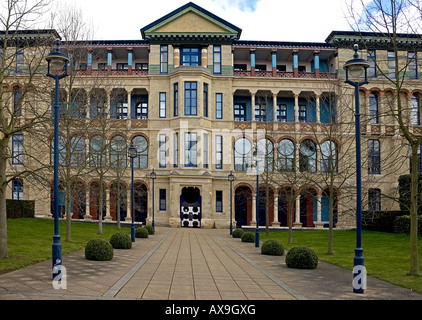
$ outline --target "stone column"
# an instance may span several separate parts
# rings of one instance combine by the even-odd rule
[[[317,204],[317,221],[314,221],[315,227],[318,228],[323,228],[323,223],[321,221],[321,213],[322,208],[321,207],[322,195],[318,195]]]
[[[296,198],[295,215],[295,222],[293,224],[294,227],[302,227],[302,223],[300,221],[300,196],[299,194]]]
[[[132,90],[128,90],[127,93],[127,119],[131,119],[131,100]]]
[[[92,216],[90,214],[90,190],[89,187],[86,191],[86,213],[84,217],[84,220],[92,220]]]
[[[321,123],[320,118],[320,97],[317,93],[316,96],[316,121],[319,125],[320,121]]]
[[[295,104],[294,109],[294,119],[295,123],[298,123],[299,121],[299,94],[294,93]]]
[[[127,214],[125,220],[126,221],[131,221],[132,213],[132,199],[131,186],[127,191]]]
[[[250,225],[256,225],[257,222],[256,217],[256,194],[254,195],[252,195],[252,220],[250,221]]]
[[[278,194],[274,194],[274,221],[272,222],[272,226],[280,227],[280,222],[278,220],[278,201],[279,199]]]
[[[251,109],[252,121],[255,121],[255,93],[252,93],[251,96]]]
[[[104,221],[112,221],[112,218],[110,214],[110,188],[106,188],[105,190],[106,198],[106,215],[104,219]],[[102,210],[99,210],[101,215],[102,211]]]
[[[180,47],[176,45],[173,45],[174,51],[173,56],[173,60],[174,68],[176,68],[180,66]]]
[[[273,92],[273,122],[278,122],[277,115],[277,94],[274,94]]]
[[[208,66],[208,47],[207,45],[203,45],[201,51],[201,66],[205,68],[209,67]]]

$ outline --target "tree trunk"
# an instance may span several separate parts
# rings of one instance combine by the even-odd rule
[[[0,142],[0,160],[1,158],[0,165],[0,258],[8,258],[7,235],[7,222],[6,199],[6,185],[7,187],[6,180],[6,162],[2,153],[8,149],[4,147],[8,145],[9,138],[3,138]]]
[[[412,143],[411,172],[411,197],[410,220],[411,218],[410,231],[410,275],[419,275],[418,254],[418,196],[418,152],[417,154],[418,145]]]

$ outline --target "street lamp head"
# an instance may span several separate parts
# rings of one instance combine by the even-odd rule
[[[128,149],[128,157],[132,158],[132,159],[136,157],[137,155],[137,150],[135,146],[134,148],[133,142],[130,147]]]
[[[156,178],[156,174],[154,170],[154,168],[150,174],[150,178],[153,180],[157,179]]]
[[[46,58],[48,65],[48,73],[50,73],[50,70],[54,72],[63,70],[68,62],[70,61],[66,54],[60,52],[60,42],[58,39],[56,42],[56,51],[52,52],[50,52],[48,56]]]
[[[365,76],[365,81],[367,80],[366,77],[367,76],[366,71],[368,67],[369,69],[369,64],[366,60],[362,59],[359,58],[358,51],[359,48],[357,44],[354,44],[354,50],[355,52],[353,58],[345,63],[344,68],[346,71],[346,82],[349,78],[349,76],[352,78],[359,78],[363,76]]]
[[[232,182],[237,178],[232,174],[232,170],[228,176],[228,181]]]

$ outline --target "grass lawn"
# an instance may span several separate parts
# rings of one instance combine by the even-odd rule
[[[363,230],[362,235],[362,243],[365,265],[368,275],[381,279],[400,286],[412,289],[422,294],[422,276],[408,276],[410,268],[410,246],[409,235],[377,232]],[[355,230],[338,230],[334,231],[333,240],[333,255],[327,255],[328,241],[328,230],[319,230],[317,231],[293,231],[292,244],[288,244],[288,232],[271,232],[268,237],[261,231],[261,240],[265,240],[271,238],[279,239],[285,248],[289,249],[295,246],[307,246],[313,248],[317,254],[320,260],[344,267],[353,270],[353,265],[354,249],[356,245],[356,234]],[[419,267],[421,273],[422,271],[422,237],[419,237],[418,249]]]
[[[8,254],[9,258],[0,258],[0,274],[9,271],[15,270],[32,264],[46,260],[51,259],[52,255],[52,246],[54,230],[54,224],[53,220],[40,219],[34,218],[22,218],[18,219],[8,219]],[[71,241],[65,241],[66,237],[66,221],[59,221],[59,230],[61,237],[62,253],[63,255],[70,252],[84,248],[87,242],[94,238],[102,238],[108,241],[112,234],[118,232],[126,232],[130,235],[130,228],[123,227],[119,231],[115,225],[107,225],[103,224],[103,235],[98,235],[98,224],[94,223],[90,223],[72,222],[71,231]]]

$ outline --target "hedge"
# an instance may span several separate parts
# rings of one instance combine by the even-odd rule
[[[400,209],[403,210],[408,210],[409,207],[410,209],[411,197],[411,190],[410,186],[411,180],[411,176],[410,174],[406,174],[399,177],[398,181],[399,183],[399,195]],[[422,192],[422,174],[418,173],[418,194],[420,195]],[[418,214],[422,214],[422,197],[418,196]]]
[[[394,225],[395,233],[401,233],[410,234],[410,222],[411,220],[409,215],[405,216],[396,217]],[[422,236],[422,217],[418,216],[418,236]]]
[[[18,200],[6,199],[6,204],[7,218],[12,218],[10,219],[17,218],[27,217],[34,218],[35,216],[35,201],[33,200]]]
[[[362,228],[366,230],[394,233],[395,231],[395,219],[400,216],[407,215],[409,214],[408,211],[362,211]]]

